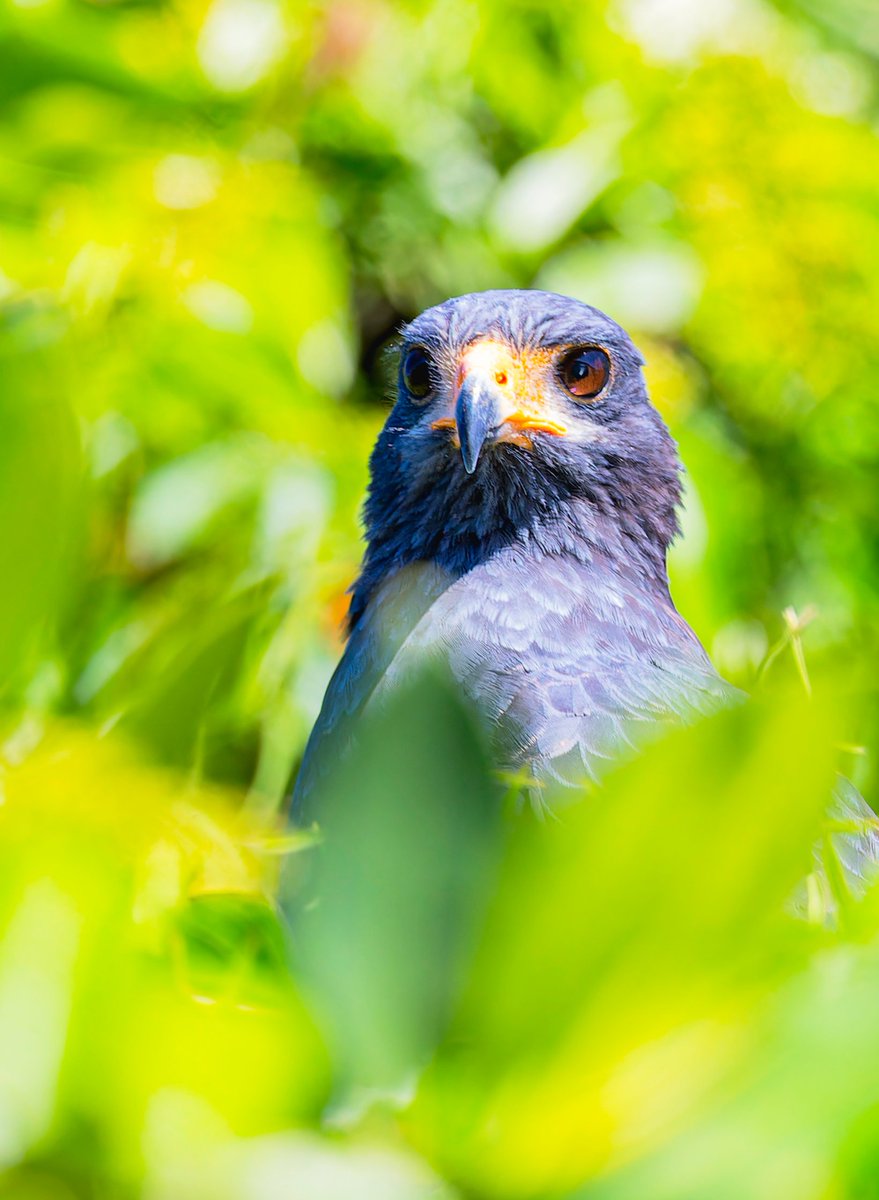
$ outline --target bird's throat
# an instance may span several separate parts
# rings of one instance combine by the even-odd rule
[[[400,473],[395,488],[387,475],[372,483],[366,509],[368,546],[352,609],[354,624],[373,590],[388,574],[414,562],[431,563],[457,578],[502,552],[513,549],[526,560],[550,556],[567,558],[588,569],[591,563],[667,597],[666,548],[676,530],[677,475],[665,481],[665,488],[651,487],[643,510],[631,502],[632,482],[624,479],[626,500],[596,472],[590,478],[564,470],[564,461],[536,461],[534,453],[513,445],[496,446],[471,475],[449,459]],[[622,477],[618,463],[613,481]]]

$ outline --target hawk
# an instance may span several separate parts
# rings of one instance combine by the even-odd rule
[[[440,656],[491,729],[498,764],[542,781],[581,782],[659,726],[691,721],[742,696],[720,677],[671,599],[666,564],[667,549],[678,531],[681,465],[676,446],[645,388],[641,356],[624,330],[604,313],[574,299],[535,290],[502,290],[460,296],[425,311],[402,331],[397,399],[372,452],[365,516],[367,548],[350,606],[347,643],[306,750],[294,793],[293,813],[306,818],[327,762],[336,758],[354,734],[358,716],[426,658]]]

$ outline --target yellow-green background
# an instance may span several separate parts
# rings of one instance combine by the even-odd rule
[[[870,0],[617,0],[613,3],[188,0],[4,0],[0,9],[0,683],[3,805],[0,809],[0,1196],[351,1200],[368,1197],[852,1197],[879,1197],[879,962],[872,902],[841,912],[834,931],[780,914],[809,866],[836,766],[875,800],[879,591],[879,11]],[[401,321],[453,293],[502,286],[546,286],[596,303],[628,327],[647,357],[649,384],[689,467],[684,539],[672,554],[673,593],[725,675],[774,699],[654,752],[554,833],[515,822],[492,850],[483,764],[452,701],[427,684],[416,705],[367,738],[365,774],[348,781],[364,820],[343,825],[320,886],[337,896],[289,955],[270,900],[279,862],[315,856],[282,840],[277,814],[336,654],[345,590],[356,571],[366,455],[387,408],[383,348]],[[760,681],[760,664],[799,619],[813,702],[787,644]],[[389,881],[384,907],[357,872],[364,860]],[[396,818],[401,809],[421,814],[438,842]],[[400,729],[425,753],[399,763]],[[439,870],[437,845],[461,872]]]

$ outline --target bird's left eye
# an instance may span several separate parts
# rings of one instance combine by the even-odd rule
[[[408,351],[403,362],[402,373],[403,382],[411,397],[417,400],[425,400],[433,390],[434,386],[432,362],[428,353],[423,347],[415,346]]]
[[[597,347],[579,349],[564,359],[560,369],[561,378],[570,393],[580,399],[593,399],[604,389],[610,376],[610,358],[605,351]]]

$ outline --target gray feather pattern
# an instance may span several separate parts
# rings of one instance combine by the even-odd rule
[[[499,765],[529,770],[535,779],[574,783],[599,776],[604,766],[670,724],[691,722],[743,697],[720,677],[669,598],[666,551],[678,530],[679,462],[674,443],[645,391],[640,355],[624,331],[600,311],[566,297],[533,291],[500,291],[458,297],[423,313],[404,332],[404,341],[433,357],[436,402],[453,397],[457,365],[472,340],[486,337],[505,342],[514,354],[600,344],[615,364],[611,381],[593,404],[579,404],[549,375],[541,384],[572,436],[534,436],[526,446],[494,443],[468,471],[447,430],[436,428],[431,403],[413,402],[401,375],[397,402],[373,450],[366,516],[368,549],[352,600],[348,646],[330,684],[297,780],[293,813],[306,820],[328,762],[336,759],[354,736],[358,717],[414,673],[418,663],[434,655],[444,660],[493,733]],[[876,818],[854,788],[843,779],[835,793],[831,815],[842,826],[829,839],[845,884],[857,893],[876,872],[879,853]]]
[[[333,756],[350,735],[353,720],[369,704],[377,703],[431,655],[439,653],[494,732],[501,765],[512,769],[526,764],[537,778],[575,783],[661,726],[689,720],[727,704],[738,694],[717,675],[694,635],[673,610],[615,576],[605,580],[594,568],[552,557],[534,557],[513,550],[502,552],[457,580],[426,564],[397,572],[378,590],[351,639],[330,687],[299,778],[299,804],[305,801],[320,771],[315,748],[333,742]]]

